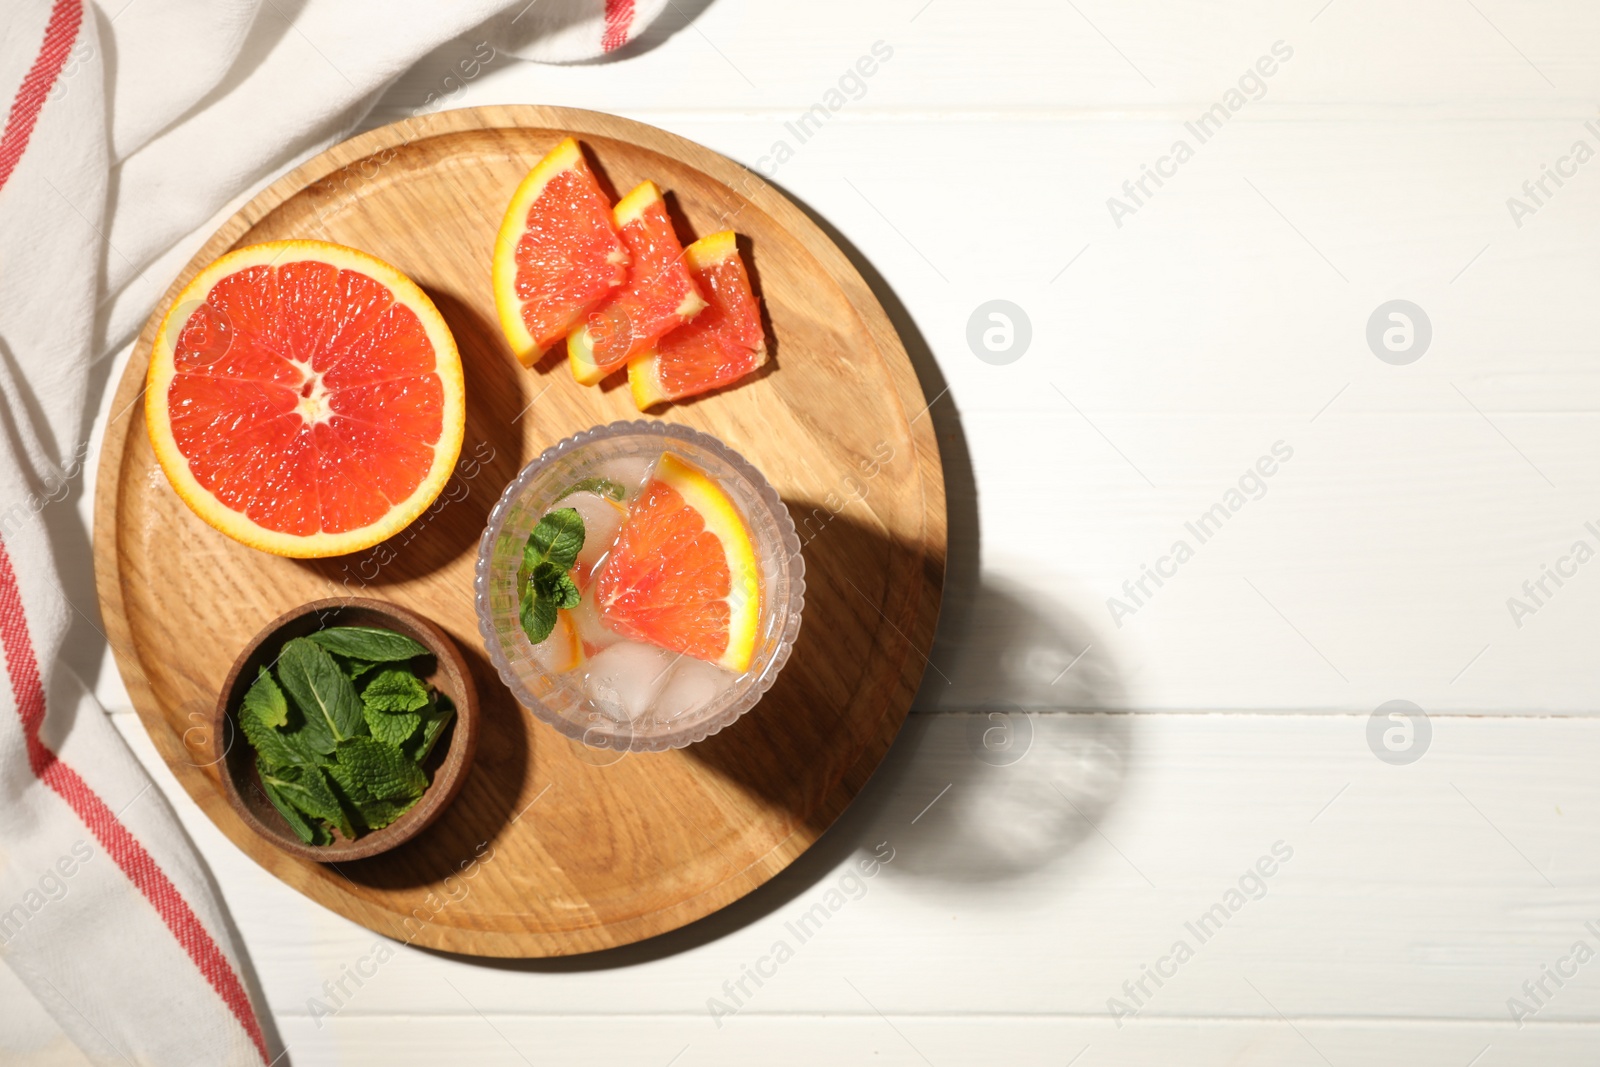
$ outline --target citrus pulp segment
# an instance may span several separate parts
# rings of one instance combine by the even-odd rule
[[[610,202],[600,187],[577,142],[569,136],[529,171],[514,193],[497,234],[492,272],[497,314],[508,342],[521,364],[531,367],[552,344],[566,336],[583,315],[625,281],[630,255],[614,224]]]
[[[635,404],[642,411],[657,403],[695,395],[732,383],[767,363],[766,332],[733,231],[725,230],[696,241],[685,250],[685,259],[693,278],[709,305],[692,320],[662,337],[651,351],[629,361],[628,377]]]
[[[596,584],[596,599],[603,621],[616,632],[741,673],[748,668],[754,652],[761,609],[761,587],[751,532],[729,496],[704,472],[669,452],[660,458],[654,474],[632,506]]]
[[[464,432],[464,389],[460,359],[448,327],[427,295],[399,270],[365,253],[322,241],[279,241],[250,246],[226,254],[201,271],[175,299],[154,340],[147,378],[146,421],[157,460],[180,497],[202,520],[242,543],[282,556],[317,557],[360,551],[402,530],[435,500],[455,466]]]
[[[684,261],[684,253],[657,186],[646,180],[615,205],[614,220],[631,255],[626,282],[607,299],[589,311],[567,340],[569,363],[575,378],[584,385],[595,384],[635,355],[647,350],[661,337],[696,316],[706,305]]]

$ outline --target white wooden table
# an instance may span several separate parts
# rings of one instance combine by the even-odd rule
[[[401,948],[357,988],[345,975],[369,971],[376,936],[310,903],[254,866],[204,820],[156,758],[108,662],[98,690],[198,841],[228,900],[294,1064],[1162,1064],[1581,1064],[1600,1047],[1600,764],[1600,563],[1571,557],[1575,541],[1600,551],[1600,253],[1600,162],[1570,158],[1575,140],[1600,152],[1600,6],[1496,0],[1110,3],[1106,0],[816,2],[801,6],[681,0],[653,48],[621,64],[540,68],[498,58],[464,84],[457,64],[483,51],[472,37],[443,48],[393,88],[369,124],[400,118],[435,94],[448,106],[529,101],[608,110],[673,130],[763,170],[853,245],[922,367],[947,464],[954,541],[941,637],[912,721],[867,793],[808,856],[752,897],[681,933],[593,959],[492,963]],[[1008,321],[977,319],[1003,351],[968,344],[969,319],[993,299],[1021,308]],[[1381,315],[1374,349],[1368,319],[1393,299],[1414,304],[1409,323]],[[1374,708],[1411,700],[1419,714],[1369,725]],[[894,857],[869,880],[850,876],[873,850]],[[826,113],[803,143],[791,127],[815,104]]]

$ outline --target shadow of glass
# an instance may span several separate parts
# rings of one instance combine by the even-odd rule
[[[1091,836],[1121,791],[1131,755],[1126,716],[1078,712],[1039,713],[997,699],[989,710],[912,714],[862,792],[805,853],[763,886],[718,911],[684,927],[628,946],[572,956],[521,960],[469,957],[428,949],[422,951],[512,972],[575,973],[638,965],[685,952],[719,940],[794,904],[848,863],[873,856],[882,843],[893,849],[894,860],[882,868],[893,877],[931,877],[951,882],[986,883],[1018,877],[1062,861]],[[704,757],[710,743],[744,736],[743,742],[710,760],[737,783],[781,803],[786,797],[765,774],[741,772],[741,759],[794,734],[777,716],[760,717],[765,703],[738,724],[686,751]],[[1078,648],[1070,623],[1001,591],[984,589],[977,595],[981,619],[1005,616],[1039,648]],[[1002,671],[989,677],[996,687],[1027,699],[1042,700],[1050,678],[1041,689],[1030,674],[1008,679]],[[1108,664],[1092,674],[1109,700],[1114,694],[1116,672]],[[1066,698],[1093,700],[1088,688],[1076,688]]]
[[[1085,710],[1119,705],[1123,688],[1117,668],[1087,624],[1057,604],[986,578],[936,645],[934,657],[951,684],[926,681],[904,745],[880,771],[886,786],[872,795],[883,803],[882,823],[907,828],[893,875],[928,875],[955,881],[990,881],[1018,876],[1051,865],[1092,835],[1122,790],[1133,754],[1128,716]]]
[[[685,749],[685,754],[709,767],[742,792],[781,809],[814,831],[826,830],[887,750],[901,726],[907,676],[915,678],[924,668],[924,654],[902,632],[915,628],[903,613],[902,584],[921,574],[920,557],[842,511],[804,545],[807,587],[802,625],[787,664],[756,708],[728,728]],[[815,505],[802,501],[785,501],[797,520],[814,510]]]

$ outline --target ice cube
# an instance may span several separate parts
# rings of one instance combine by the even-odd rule
[[[594,492],[580,491],[567,495],[558,502],[557,507],[570,507],[578,512],[584,523],[584,544],[577,558],[577,565],[586,572],[610,550],[626,514],[621,504]]]
[[[598,709],[619,721],[633,721],[647,713],[665,683],[677,654],[654,646],[632,641],[622,641],[600,652],[588,661],[585,682],[586,693]]]
[[[661,721],[671,721],[703,708],[727,690],[737,678],[733,673],[710,663],[684,656],[674,665],[651,710],[652,717]]]
[[[592,651],[608,647],[621,639],[616,633],[608,628],[600,618],[595,598],[597,583],[591,580],[584,590],[579,604],[568,612],[585,651]]]
[[[623,486],[626,492],[626,501],[631,501],[644,485],[653,469],[657,456],[626,456],[606,461],[599,468],[601,475]]]

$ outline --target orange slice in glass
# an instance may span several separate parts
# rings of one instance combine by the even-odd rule
[[[652,476],[633,505],[597,581],[596,598],[602,620],[617,633],[743,673],[753,658],[761,609],[761,588],[750,530],[726,493],[700,469],[670,453],[662,455]]]

